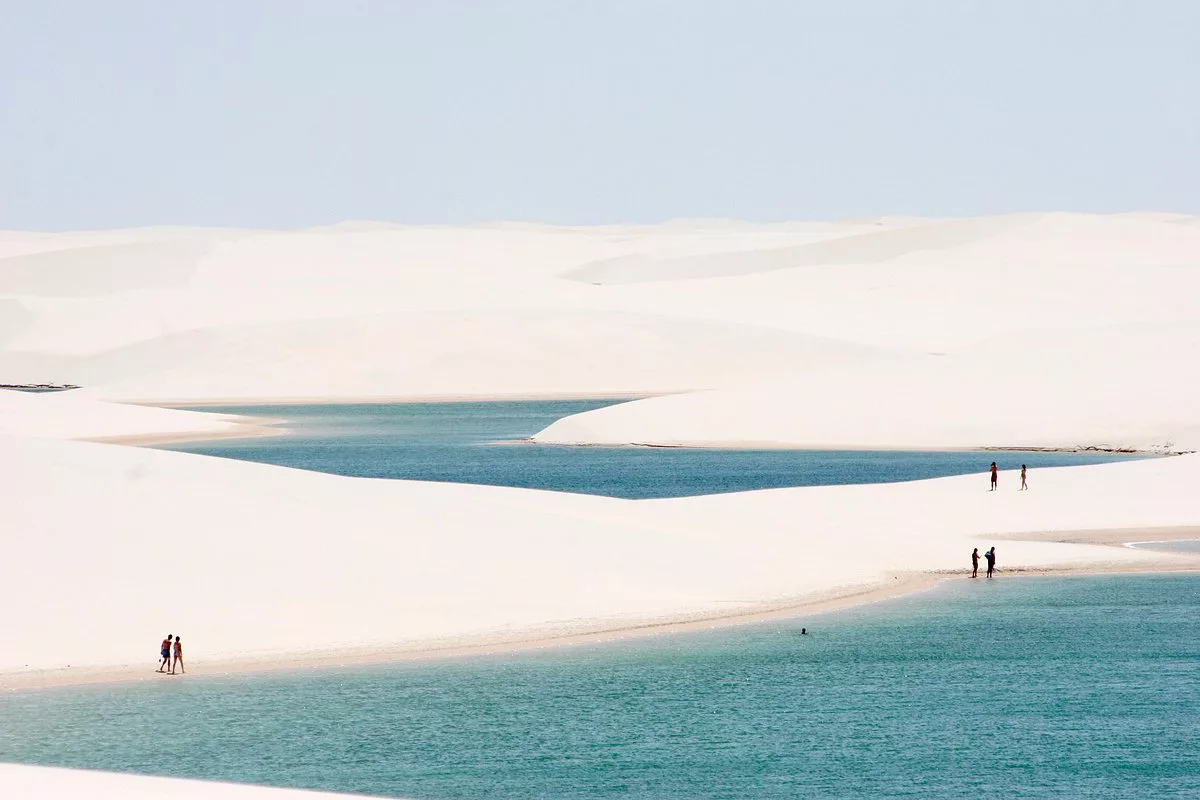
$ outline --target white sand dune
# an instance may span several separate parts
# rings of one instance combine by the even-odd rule
[[[70,392],[34,394],[11,390],[0,390],[0,434],[69,439],[88,439],[160,436],[166,434],[197,436],[222,436],[241,431],[245,426],[232,416],[104,402],[83,397]]]
[[[290,233],[168,228],[52,235],[0,234],[0,243],[41,250],[0,257],[0,381],[83,383],[94,396],[120,400],[355,396],[682,391],[796,379],[828,367],[828,358],[808,359],[812,339],[797,344],[796,335],[834,341],[850,363],[864,354],[858,344],[886,351],[898,362],[933,352],[953,352],[993,337],[1043,330],[1048,347],[1060,331],[1118,325],[1194,322],[1200,270],[1200,232],[1177,215],[1024,214],[961,220],[878,219],[852,222],[764,225],[714,221],[592,228],[496,224],[459,228],[357,224]],[[1118,373],[1126,365],[1114,350],[1105,368]],[[322,382],[314,374],[329,368],[344,370]]]
[[[735,446],[750,442],[816,448],[973,448],[990,447],[1138,449],[1168,452],[1200,450],[1200,423],[1195,410],[1200,377],[1200,361],[1190,356],[1200,348],[1200,325],[1140,325],[1061,331],[1038,331],[984,343],[944,356],[902,363],[886,362],[812,374],[804,380],[648,399],[600,409],[559,420],[533,438],[545,443]]]
[[[916,251],[952,248],[990,237],[1034,220],[1024,215],[916,223],[897,227],[880,223],[865,230],[855,228],[814,231],[813,242],[790,247],[700,254],[692,256],[651,259],[644,256],[628,256],[591,263],[566,273],[566,277],[576,280],[600,283],[624,283],[665,280],[683,280],[740,275],[815,265],[879,263]]]
[[[298,398],[478,395],[483,384],[491,395],[591,394],[678,391],[724,385],[848,363],[861,363],[885,357],[874,348],[742,324],[676,319],[630,313],[509,311],[505,312],[417,312],[312,320],[263,326],[232,326],[192,332],[141,343],[92,358],[78,369],[85,381],[102,385],[84,392],[95,396],[157,400],[224,398]]]
[[[210,245],[200,239],[170,239],[163,241],[138,242],[56,250],[6,258],[0,264],[0,293],[19,294],[33,297],[54,296],[94,296],[129,290],[185,285]],[[89,265],[87,271],[76,268],[81,259]]]
[[[7,798],[26,800],[149,800],[348,800],[364,795],[348,795],[202,781],[9,764],[0,764],[0,785]]]
[[[495,223],[456,228],[354,222],[293,233],[174,228],[68,234],[0,234],[0,382],[63,382],[85,387],[63,395],[0,395],[0,468],[9,502],[0,592],[9,633],[0,648],[4,670],[90,668],[137,663],[169,628],[184,632],[200,662],[345,647],[380,649],[601,627],[756,609],[891,580],[895,573],[954,568],[978,536],[1020,531],[1197,524],[1188,496],[1197,462],[1189,459],[1039,473],[1037,493],[981,497],[974,477],[892,487],[809,489],[642,503],[518,490],[347,479],[252,464],[53,440],[237,432],[239,420],[113,402],[671,393],[561,420],[537,436],[549,442],[858,447],[1124,447],[1181,451],[1198,446],[1200,233],[1177,215],[1026,214],[963,220],[881,219],[764,225],[712,220],[590,228]],[[1150,556],[1126,550],[1043,543],[1005,544],[1007,565],[1140,564]],[[46,569],[68,590],[45,599],[36,614],[18,610],[26,597],[39,596]],[[179,600],[165,605],[145,600],[168,576]]]

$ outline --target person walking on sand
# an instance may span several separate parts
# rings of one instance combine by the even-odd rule
[[[161,673],[165,671],[170,664],[171,658],[172,635],[169,634],[160,644],[160,664],[157,671]]]
[[[1022,464],[1021,467],[1020,479],[1021,481],[1020,491],[1029,490],[1026,482],[1027,472],[1026,465]]]
[[[977,548],[974,548],[971,555],[972,569],[971,578],[977,578],[978,566],[980,556]]]
[[[997,489],[998,475],[998,471],[996,463],[992,462],[990,466],[990,491],[994,491]]]
[[[176,635],[174,643],[174,660],[169,674],[176,674],[176,668],[178,667],[180,673],[185,673],[182,647],[180,637]]]
[[[996,558],[995,548],[994,546],[985,553],[985,558],[987,561],[987,566],[986,577],[990,578],[994,577]]]

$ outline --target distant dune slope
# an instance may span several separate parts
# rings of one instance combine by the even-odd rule
[[[987,342],[951,355],[903,363],[883,362],[816,374],[800,380],[649,399],[584,413],[559,420],[535,436],[537,441],[561,443],[733,446],[749,442],[806,447],[899,448],[1052,447],[1132,448],[1168,451],[1200,449],[1200,417],[1196,410],[1200,360],[1188,356],[1200,347],[1200,325],[1158,326],[1120,326],[1063,331],[1039,331]]]
[[[80,390],[87,395],[145,400],[224,398],[312,398],[502,394],[556,394],[687,390],[767,378],[890,358],[890,354],[869,347],[746,325],[623,313],[499,312],[431,312],[324,319],[280,324],[206,329],[151,340],[80,361],[72,368],[82,382],[97,387]]]
[[[172,240],[95,246],[43,252],[0,259],[0,293],[19,294],[31,296],[80,297],[139,289],[185,285],[210,245],[202,240],[178,239]]]
[[[404,396],[653,393],[721,389],[700,399],[676,400],[681,413],[656,422],[656,403],[561,424],[545,436],[626,441],[724,441],[747,436],[775,443],[981,444],[1182,441],[1196,420],[1187,408],[1200,405],[1192,364],[1200,280],[1200,230],[1187,215],[1030,213],[965,219],[884,218],[857,221],[750,224],[724,220],[682,220],[651,226],[562,227],[507,223],[454,227],[355,222],[293,232],[173,228],[56,234],[0,233],[0,382],[81,383],[81,395],[114,400],[301,399]],[[801,415],[759,413],[770,394]],[[725,403],[720,426],[700,406]]]
[[[847,231],[840,235],[827,235],[813,243],[784,248],[716,253],[654,260],[643,256],[628,256],[592,263],[568,272],[564,276],[575,280],[605,283],[622,283],[658,280],[679,280],[736,275],[823,264],[855,264],[876,263],[916,251],[952,248],[990,237],[1033,221],[1037,216],[1013,215],[1009,216],[934,222],[895,229],[882,228],[865,232]]]

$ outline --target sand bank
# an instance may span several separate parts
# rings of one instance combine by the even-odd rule
[[[348,667],[512,654],[565,646],[598,644],[700,631],[787,619],[814,618],[813,626],[820,625],[819,615],[888,600],[931,589],[946,581],[967,578],[968,570],[898,574],[877,584],[854,587],[764,604],[760,610],[682,616],[607,627],[603,622],[582,625],[576,630],[534,630],[443,641],[436,640],[408,646],[301,651],[267,657],[222,659],[191,666],[190,676],[209,676]],[[85,685],[186,679],[186,675],[163,676],[144,666],[88,667],[0,675],[0,691],[36,690]],[[997,579],[1073,577],[1107,575],[1200,573],[1200,558],[1184,555],[1167,557],[1137,566],[1125,564],[1074,566],[1016,567],[1001,570]]]
[[[1200,526],[1173,526],[1167,527],[1126,528],[1032,532],[1004,535],[998,535],[992,538],[1000,539],[1125,546],[1129,544],[1162,541],[1200,540]]]
[[[10,764],[0,764],[0,786],[9,798],[45,800],[67,800],[109,798],[124,800],[258,800],[349,800],[363,796],[172,778]]]
[[[81,437],[80,441],[133,446],[146,446],[222,440],[226,439],[267,437],[287,435],[289,431],[285,428],[277,426],[284,424],[284,420],[263,418],[241,417],[236,420],[236,427],[218,431],[202,432],[165,432],[95,437]]]
[[[0,391],[0,434],[100,441],[127,442],[164,437],[175,439],[182,437],[218,438],[245,435],[263,435],[267,425],[274,424],[276,420],[222,414],[202,413],[103,401],[66,393],[31,394],[13,391]]]

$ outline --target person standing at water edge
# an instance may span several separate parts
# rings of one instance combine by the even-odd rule
[[[979,555],[978,548],[974,548],[971,555],[972,569],[971,578],[977,578]]]
[[[998,475],[997,464],[993,461],[990,466],[990,491],[994,491],[997,489]]]
[[[995,548],[994,546],[985,553],[985,558],[987,561],[987,566],[986,577],[991,578],[994,576],[996,557]]]
[[[161,661],[157,672],[164,672],[170,664],[171,658],[171,653],[172,635],[169,634],[160,644],[160,655]]]
[[[1020,477],[1021,481],[1020,492],[1028,489],[1026,481],[1027,472],[1026,465],[1022,464],[1021,469]]]
[[[183,661],[182,647],[180,637],[176,635],[174,645],[174,660],[169,674],[176,674],[176,668],[178,667],[180,673],[185,673]]]

